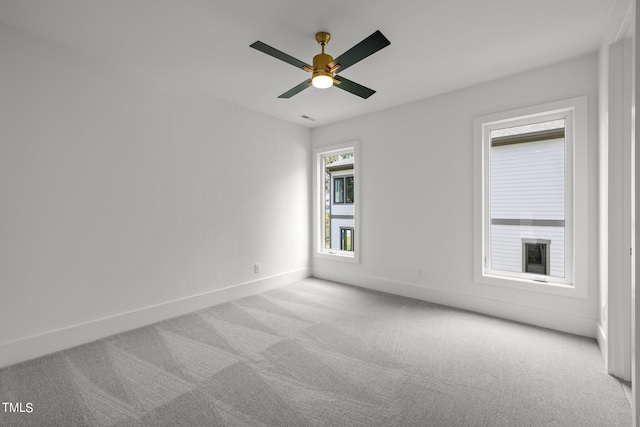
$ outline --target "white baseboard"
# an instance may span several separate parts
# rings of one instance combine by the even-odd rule
[[[208,307],[231,301],[302,280],[310,276],[310,268],[303,268],[289,272],[231,286],[157,305],[143,308],[129,312],[76,325],[5,343],[0,344],[0,368],[4,367],[70,348],[123,332],[196,311]]]
[[[597,319],[518,304],[456,292],[448,291],[431,287],[413,284],[326,268],[313,267],[312,276],[317,278],[334,281],[388,293],[422,300],[488,315],[592,338],[596,338],[597,330]]]

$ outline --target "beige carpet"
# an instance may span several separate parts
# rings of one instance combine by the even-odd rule
[[[620,383],[605,372],[603,359],[594,340],[511,322],[423,302],[309,278],[295,284],[177,318],[0,370],[0,401],[32,403],[34,412],[13,414],[0,411],[0,426],[449,426],[630,426],[631,409]]]

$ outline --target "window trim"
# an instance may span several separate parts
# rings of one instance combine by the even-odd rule
[[[360,177],[361,163],[359,141],[351,141],[333,145],[314,148],[312,161],[313,173],[313,220],[314,229],[313,233],[314,257],[343,262],[360,263],[360,239],[359,224],[361,200],[360,193],[361,181]],[[324,195],[324,157],[353,152],[355,160],[352,175],[354,179],[354,199],[353,206],[354,210],[353,243],[354,251],[346,251],[324,248]],[[333,193],[333,183],[331,183],[331,193]],[[330,194],[331,200],[333,200],[333,194]]]
[[[530,291],[582,298],[587,298],[587,208],[587,156],[588,144],[587,113],[587,96],[575,98],[478,117],[474,121],[474,281],[483,284],[502,286]],[[565,190],[566,216],[565,243],[570,246],[566,252],[565,273],[571,279],[563,282],[549,277],[547,282],[535,280],[531,274],[496,274],[485,266],[485,261],[489,255],[487,250],[488,245],[484,238],[489,236],[488,231],[491,221],[487,199],[489,193],[487,188],[490,176],[489,151],[491,147],[490,131],[495,129],[530,123],[532,119],[541,118],[542,122],[556,118],[565,118],[565,167],[570,166],[565,171],[569,185]]]

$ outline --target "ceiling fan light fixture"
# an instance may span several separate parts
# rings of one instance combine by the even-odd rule
[[[315,72],[314,71],[314,75],[312,79],[312,85],[317,88],[322,89],[330,88],[333,84],[333,76],[325,70],[319,70]]]

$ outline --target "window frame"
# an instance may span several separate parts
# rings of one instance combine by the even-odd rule
[[[317,147],[314,151],[312,167],[313,167],[313,193],[314,243],[314,257],[344,262],[355,263],[360,263],[360,240],[359,223],[361,199],[360,194],[361,181],[360,176],[361,162],[359,141],[351,141],[329,146]],[[353,153],[354,157],[353,173],[348,174],[354,178],[354,201],[352,202],[354,219],[353,232],[353,251],[345,251],[337,249],[328,249],[324,247],[325,217],[324,206],[324,175],[325,169],[324,158],[345,153]],[[334,193],[333,181],[331,185],[330,201],[333,201]],[[346,197],[346,182],[345,184],[345,199]]]
[[[474,119],[474,281],[480,283],[581,298],[586,298],[587,290],[586,276],[587,266],[587,191],[587,96],[554,102],[480,117]],[[496,129],[552,120],[565,118],[565,280],[549,276],[542,276],[530,273],[515,273],[491,270],[490,231],[491,224],[490,201],[491,131]]]

